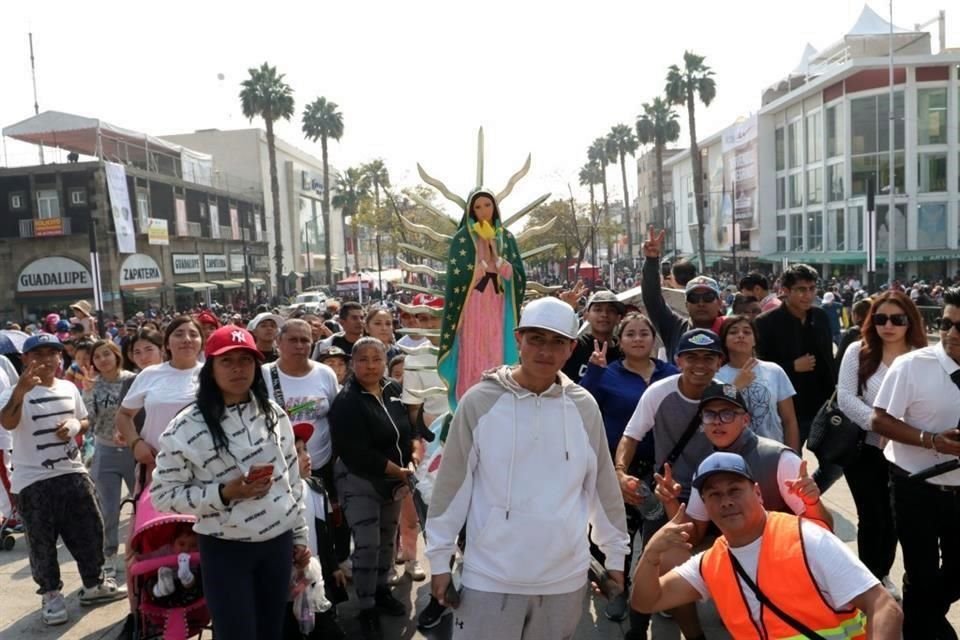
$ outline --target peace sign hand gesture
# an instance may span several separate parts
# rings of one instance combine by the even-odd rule
[[[741,369],[735,378],[734,385],[737,389],[741,391],[747,388],[756,380],[756,373],[754,369],[757,363],[756,358],[750,358]]]
[[[578,308],[580,299],[586,290],[586,288],[582,280],[578,280],[576,284],[572,289],[562,291],[557,295],[560,299],[568,304],[576,311]]]
[[[665,230],[660,230],[658,234],[652,224],[649,228],[648,239],[642,244],[642,250],[645,257],[650,258],[659,258],[662,254],[662,250],[665,234]]]
[[[689,541],[695,525],[686,517],[686,505],[682,503],[673,518],[669,521],[654,535],[646,546],[643,555],[656,564],[663,554],[676,548],[680,548],[688,551],[693,547]]]
[[[820,491],[812,477],[808,474],[807,467],[807,461],[801,461],[799,472],[799,477],[795,480],[786,480],[785,484],[791,493],[796,495],[801,498],[806,505],[810,506],[816,504],[820,499]]]
[[[594,339],[594,350],[589,359],[589,363],[598,366],[605,368],[607,367],[607,348],[609,343],[605,341],[601,343]]]
[[[665,463],[663,475],[655,472],[654,477],[656,481],[656,487],[655,492],[659,500],[665,505],[678,500],[682,490],[682,486],[674,480],[672,473],[672,468],[669,463]]]

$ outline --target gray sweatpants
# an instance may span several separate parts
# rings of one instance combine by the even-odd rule
[[[521,640],[573,640],[583,609],[584,587],[565,594],[534,596],[486,592],[464,587],[461,594],[461,605],[454,611],[453,640],[502,640],[506,638]]]
[[[368,480],[348,472],[342,461],[338,460],[335,467],[337,489],[345,517],[353,535],[354,547],[352,558],[353,579],[359,606],[364,609],[374,607],[377,588],[387,588],[389,574],[395,560],[395,544],[402,501],[384,500]]]
[[[97,438],[91,473],[98,495],[104,523],[104,556],[112,556],[118,552],[118,531],[121,508],[121,493],[124,482],[129,493],[134,492],[135,460],[131,451],[125,446],[119,447]]]

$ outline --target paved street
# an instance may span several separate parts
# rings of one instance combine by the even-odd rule
[[[39,640],[47,639],[80,640],[113,639],[125,614],[126,600],[95,608],[81,608],[76,597],[80,582],[76,567],[66,550],[61,548],[61,564],[71,619],[65,626],[48,628],[41,623],[39,613],[39,597],[34,594],[35,586],[30,576],[25,543],[22,536],[18,536],[16,548],[11,552],[0,552],[0,636],[4,640],[24,639]],[[604,601],[585,595],[585,613],[576,637],[580,640],[621,639],[627,627],[613,624],[602,616]],[[855,508],[845,482],[841,479],[824,498],[835,514],[838,534],[855,549]],[[406,618],[384,618],[385,636],[389,639],[416,639],[441,640],[449,637],[452,618],[447,615],[442,626],[426,634],[418,633],[412,615]],[[398,597],[416,605],[416,611],[424,606],[428,598],[428,582],[412,583],[405,581],[398,589]],[[656,619],[653,636],[658,640],[674,640],[680,638],[673,626],[662,619]],[[358,637],[359,631],[354,622],[355,611],[348,604],[341,606],[341,616],[349,638]],[[954,606],[950,618],[955,628],[960,628],[960,606]],[[902,565],[898,555],[893,576],[898,583],[902,577]],[[708,633],[710,639],[725,638],[725,634]],[[703,611],[704,622],[709,626],[708,613]]]

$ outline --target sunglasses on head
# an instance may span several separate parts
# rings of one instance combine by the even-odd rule
[[[889,314],[877,313],[872,316],[874,325],[879,326],[884,326],[889,322],[898,327],[903,327],[909,325],[909,319],[907,315],[902,313],[900,314]]]
[[[944,317],[940,319],[940,331],[947,332],[955,328],[960,332],[960,322],[953,321],[949,318]]]
[[[703,424],[713,424],[718,423],[728,424],[733,422],[738,417],[745,414],[745,412],[730,409],[718,411],[710,410],[702,410],[701,415]]]
[[[701,293],[693,292],[686,294],[686,301],[691,304],[706,303],[710,303],[715,301],[719,298],[716,293],[711,291]]]

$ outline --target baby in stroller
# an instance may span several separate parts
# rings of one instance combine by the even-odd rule
[[[166,640],[182,640],[197,635],[208,626],[210,620],[202,590],[202,582],[199,570],[200,561],[196,536],[192,528],[197,519],[190,515],[157,512],[153,507],[148,486],[138,498],[134,519],[134,532],[131,542],[135,557],[128,570],[132,578],[136,606],[134,638],[162,637]]]

